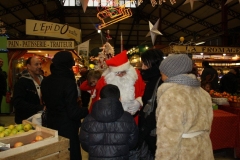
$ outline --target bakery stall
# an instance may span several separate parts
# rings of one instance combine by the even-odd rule
[[[50,69],[51,60],[55,54],[59,51],[64,50],[70,51],[72,54],[74,58],[75,62],[75,66],[73,66],[73,70],[75,74],[76,78],[78,76],[79,72],[79,66],[81,66],[81,56],[80,58],[75,50],[76,45],[74,40],[8,40],[7,42],[9,66],[8,78],[9,86],[11,89],[19,77],[23,71],[27,69],[25,63],[28,58],[32,56],[38,56],[42,62],[42,66],[43,76],[47,76],[51,74]]]

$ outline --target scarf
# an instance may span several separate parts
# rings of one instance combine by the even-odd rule
[[[148,81],[154,79],[158,79],[160,76],[160,71],[158,67],[153,66],[153,67],[150,68],[145,70],[141,70],[141,74],[144,81]]]
[[[192,74],[182,74],[168,78],[165,82],[166,83],[175,83],[179,84],[184,85],[195,87],[200,87],[200,81]]]

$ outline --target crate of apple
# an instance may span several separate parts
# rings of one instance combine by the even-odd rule
[[[40,141],[44,139],[42,136],[38,135],[37,135],[33,141],[30,143],[34,143]]]
[[[33,139],[31,143],[34,143],[40,141],[44,139],[42,136],[38,135],[37,135],[34,140]],[[16,142],[13,146],[13,148],[15,148],[20,147],[24,145],[24,143],[19,141],[20,142]]]
[[[33,130],[33,128],[31,124],[20,124],[16,125],[10,125],[7,127],[0,126],[0,139],[4,137],[6,137],[20,134],[26,132]]]

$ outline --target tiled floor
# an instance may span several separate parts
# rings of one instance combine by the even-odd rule
[[[220,150],[214,151],[215,160],[236,160],[238,159],[234,159],[233,154],[233,150],[231,149],[224,149]],[[12,115],[6,115],[2,114],[2,116],[0,113],[0,124],[5,124],[3,125],[7,126],[11,124],[14,124],[14,116]],[[86,153],[86,152],[82,150],[82,158],[83,156],[82,160],[87,160],[88,158],[88,153]]]

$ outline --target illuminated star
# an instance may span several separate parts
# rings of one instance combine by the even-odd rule
[[[159,21],[161,19],[158,19],[158,20],[154,25],[154,27],[150,21],[149,22],[149,27],[150,31],[149,32],[146,36],[146,37],[151,36],[152,41],[153,45],[154,45],[156,38],[157,35],[162,35],[162,34],[159,30],[158,32]]]
[[[225,4],[223,5],[226,5],[234,0],[227,0]]]
[[[193,10],[193,6],[195,1],[199,1],[197,0],[186,0],[183,5],[189,3],[190,3],[191,7],[191,10]]]
[[[81,3],[83,8],[84,13],[85,13],[89,0],[80,0]]]

